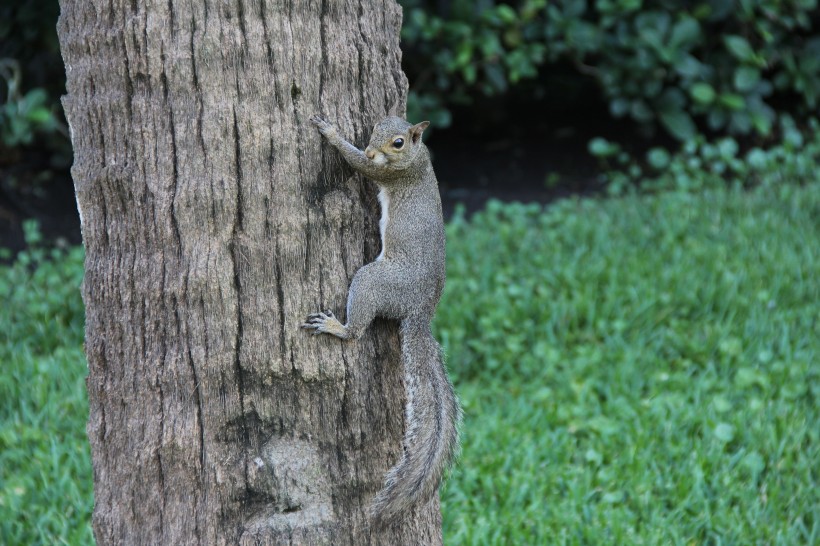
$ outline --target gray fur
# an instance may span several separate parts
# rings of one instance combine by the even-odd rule
[[[370,513],[377,522],[389,522],[416,503],[428,501],[437,491],[443,474],[458,450],[458,426],[462,413],[444,367],[440,347],[431,334],[430,326],[445,283],[445,236],[438,186],[427,149],[420,137],[428,122],[412,125],[399,117],[388,117],[375,125],[369,145],[363,152],[339,136],[334,126],[316,115],[310,120],[353,168],[376,182],[386,197],[379,200],[389,206],[382,216],[387,219],[382,236],[382,252],[377,260],[358,269],[351,284],[347,303],[346,324],[342,325],[330,311],[310,315],[302,327],[348,339],[358,339],[376,316],[401,320],[402,359],[407,393],[406,428],[402,459],[387,473],[384,488],[375,496]],[[397,136],[405,140],[399,150],[393,145]]]

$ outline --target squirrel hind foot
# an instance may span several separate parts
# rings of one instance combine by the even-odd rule
[[[303,329],[313,330],[313,335],[318,335],[322,333],[327,333],[345,339],[348,337],[347,328],[337,320],[331,310],[324,312],[313,313],[306,318],[306,322],[301,325]]]

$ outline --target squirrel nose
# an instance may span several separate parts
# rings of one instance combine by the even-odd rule
[[[365,154],[367,158],[372,159],[374,158],[375,154],[375,150],[373,150],[369,145],[365,150]]]

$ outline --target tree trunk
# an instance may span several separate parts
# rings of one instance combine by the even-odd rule
[[[406,79],[400,68],[399,32],[402,12],[394,2],[275,1],[61,0],[59,35],[67,72],[65,107],[75,153],[73,173],[86,251],[85,303],[90,413],[88,426],[95,480],[94,534],[99,544],[440,544],[439,501],[417,508],[390,529],[369,528],[366,508],[401,452],[404,396],[395,324],[377,321],[362,341],[350,343],[326,336],[315,338],[298,329],[306,314],[323,307],[343,312],[348,283],[357,269],[378,254],[376,198],[370,183],[355,177],[307,120],[322,111],[359,145],[365,142],[373,124],[406,96]]]

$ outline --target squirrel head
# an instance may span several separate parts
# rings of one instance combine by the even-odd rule
[[[365,150],[365,154],[373,163],[394,170],[400,170],[405,169],[413,163],[423,145],[421,139],[422,133],[429,125],[429,120],[413,125],[403,119],[396,117],[387,117],[377,123],[374,127],[369,144]]]

